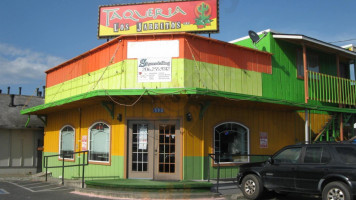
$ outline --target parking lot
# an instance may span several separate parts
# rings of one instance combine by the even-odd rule
[[[100,198],[86,195],[79,195],[75,193],[73,188],[64,187],[55,183],[42,182],[38,181],[28,181],[20,180],[16,181],[10,180],[12,181],[0,181],[0,200],[22,200],[26,199],[37,200],[41,199],[62,200],[79,200],[90,199],[99,200],[104,198]]]

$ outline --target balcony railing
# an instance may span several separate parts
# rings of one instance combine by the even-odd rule
[[[309,99],[318,101],[323,102],[342,104],[349,105],[356,105],[356,81],[351,80],[334,76],[323,74],[315,72],[309,71]]]

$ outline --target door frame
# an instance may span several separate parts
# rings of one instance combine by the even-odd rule
[[[179,126],[178,130],[180,134],[179,135],[179,143],[175,146],[179,146],[180,152],[180,158],[176,158],[177,166],[179,166],[179,171],[177,171],[179,174],[179,179],[170,179],[173,180],[183,180],[183,155],[184,149],[183,151],[184,146],[183,141],[184,140],[183,133],[183,119],[184,118],[180,117],[175,118],[163,117],[148,119],[135,117],[126,118],[124,122],[125,127],[124,128],[124,178],[126,179],[130,179],[129,174],[129,151],[130,153],[129,146],[129,124],[133,122],[148,122],[153,124],[154,126],[156,122],[168,121],[166,122],[169,122],[176,121]],[[156,128],[157,127],[154,127],[154,133]],[[154,165],[156,165],[156,163],[154,160]],[[159,166],[154,166],[157,167]],[[153,179],[154,181],[154,176]]]

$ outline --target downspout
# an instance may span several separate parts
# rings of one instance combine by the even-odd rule
[[[205,118],[204,115],[202,120],[203,120],[202,136],[202,180],[204,180],[204,174],[205,164],[204,166],[205,162],[205,150],[204,152],[205,146]]]
[[[307,105],[308,101],[308,93],[309,95],[308,86],[308,77],[307,62],[306,47],[304,43],[303,44],[303,60],[304,76],[304,80],[305,98],[305,102]],[[308,143],[309,143],[309,128],[308,109],[305,109],[305,142]]]

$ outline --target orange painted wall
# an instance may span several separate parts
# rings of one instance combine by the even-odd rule
[[[72,59],[47,71],[46,87],[50,87],[72,79],[85,74],[98,70],[110,65],[127,59],[127,43],[130,42],[154,41],[165,40],[179,40],[179,58],[187,58],[193,60],[226,66],[244,69],[259,72],[268,73],[272,73],[271,58],[271,54],[254,50],[252,49],[231,44],[224,42],[190,34],[182,34],[145,35],[131,36],[122,36],[104,44]],[[113,58],[112,62],[109,61]]]

